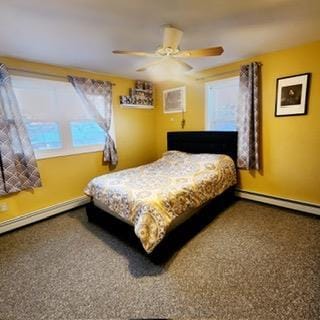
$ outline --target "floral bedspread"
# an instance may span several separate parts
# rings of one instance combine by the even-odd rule
[[[158,160],[152,163],[134,168],[107,174],[97,177],[90,181],[85,190],[86,194],[98,200],[127,221],[134,225],[135,233],[139,237],[146,252],[150,253],[164,237],[172,222],[180,215],[199,206],[218,195],[228,188],[236,183],[236,174],[234,162],[231,158],[225,155],[205,154],[192,154],[176,151],[168,151]]]

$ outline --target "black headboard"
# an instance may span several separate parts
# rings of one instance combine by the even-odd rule
[[[176,150],[191,153],[209,153],[224,154],[229,155],[236,163],[237,157],[237,132],[208,131],[187,131],[182,132],[167,132],[167,150]]]

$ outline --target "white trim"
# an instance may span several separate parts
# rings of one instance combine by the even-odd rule
[[[205,83],[204,89],[205,101],[205,115],[204,113],[205,119],[204,118],[205,122],[205,129],[203,130],[207,131],[209,130],[208,127],[209,129],[208,123],[209,119],[208,118],[208,106],[209,100],[208,96],[209,90],[209,86],[210,82],[206,82],[208,83]]]
[[[56,123],[59,132],[60,140],[60,147],[56,148],[33,150],[37,159],[44,159],[56,157],[62,157],[79,154],[97,152],[103,151],[104,146],[104,140],[101,144],[78,146],[73,146],[72,137],[71,123],[75,121],[78,122],[97,122],[89,115],[88,115],[85,107],[79,109],[79,114],[74,119],[72,115],[68,115],[67,119],[64,118],[64,111],[59,103],[59,99],[61,92],[58,90],[63,90],[63,94],[67,93],[71,95],[72,99],[76,99],[71,104],[85,105],[73,87],[72,84],[67,81],[48,79],[40,77],[26,77],[22,75],[15,75],[12,77],[13,81],[13,86],[15,90],[19,89],[28,90],[39,90],[47,96],[48,92],[50,93],[50,106],[56,108],[56,114],[37,115],[34,110],[29,108],[29,103],[23,104],[25,96],[21,96],[16,90],[17,100],[22,99],[19,104],[21,109],[21,112],[25,122],[45,122],[43,123],[51,122]],[[113,105],[112,106],[111,124],[108,133],[112,138],[116,146],[116,141]],[[97,111],[101,112],[101,116],[104,116],[99,104],[97,107]],[[103,136],[107,136],[105,132]]]
[[[104,145],[93,145],[95,146],[82,147],[78,147],[79,150],[74,149],[72,150],[64,150],[59,152],[55,149],[47,150],[34,150],[35,155],[37,160],[38,160],[61,157],[66,157],[80,154],[91,153],[102,152],[104,147],[102,146]],[[61,150],[62,148],[58,149]]]
[[[0,234],[44,219],[53,215],[61,213],[86,204],[90,202],[90,198],[86,196],[82,196],[77,198],[60,203],[44,208],[30,212],[22,216],[17,217],[0,223]],[[287,208],[300,211],[317,215],[320,215],[320,205],[313,203],[277,197],[269,195],[242,190],[237,189],[235,193],[236,196],[240,198],[251,200],[268,204]]]
[[[48,207],[33,211],[21,216],[0,223],[0,234],[9,231],[44,219],[48,217],[65,211],[70,210],[79,206],[84,205],[90,202],[90,198],[86,196],[82,196],[77,198],[56,204]]]
[[[297,201],[292,199],[277,197],[270,195],[252,192],[238,189],[235,193],[235,195],[241,198],[247,199],[255,201],[269,204],[273,205],[287,208],[300,211],[317,215],[320,215],[320,205],[313,203],[301,201]]]

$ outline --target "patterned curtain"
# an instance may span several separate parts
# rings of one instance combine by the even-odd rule
[[[239,103],[238,116],[238,167],[245,169],[254,169],[259,170],[259,127],[260,83],[260,63],[254,62],[247,65],[241,66],[240,73]]]
[[[0,173],[0,195],[21,191],[22,190],[41,186],[40,175],[37,166],[35,157],[32,146],[27,133],[27,130],[23,121],[15,95],[12,87],[11,80],[7,69],[4,64],[0,64]]]
[[[104,161],[116,165],[118,161],[117,150],[116,150],[114,142],[109,133],[110,128],[111,124],[112,112],[112,86],[111,82],[94,80],[91,79],[68,76],[68,79],[72,84],[84,102],[86,106],[88,111],[93,117],[97,123],[104,131],[106,135],[106,140],[104,150],[103,152],[104,156]],[[104,104],[104,110],[105,118],[99,113],[96,102],[96,97],[102,97]]]

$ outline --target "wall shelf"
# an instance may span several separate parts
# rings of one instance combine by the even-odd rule
[[[153,105],[149,105],[135,104],[121,104],[119,105],[123,108],[132,109],[154,109],[154,106]]]
[[[139,109],[152,109],[154,108],[153,103],[154,105],[153,96],[153,84],[149,81],[137,80],[136,79],[134,88],[130,88],[129,91],[129,95],[127,96],[121,95],[120,98],[120,104],[123,108],[132,109],[134,108]]]
[[[136,92],[141,92],[152,93],[152,89],[141,89],[135,88],[132,90],[138,91]]]

